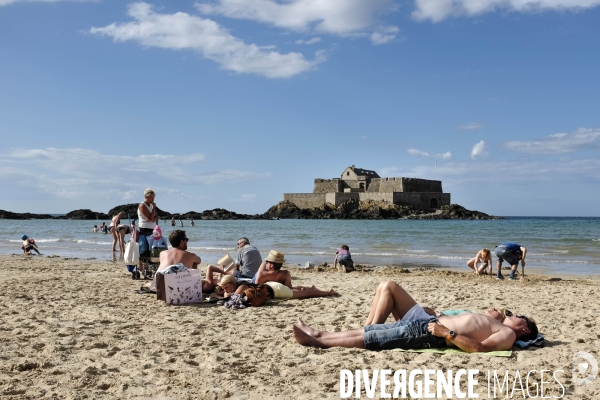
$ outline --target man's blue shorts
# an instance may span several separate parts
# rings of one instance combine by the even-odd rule
[[[395,348],[408,349],[441,348],[446,348],[447,346],[445,338],[437,337],[428,332],[428,324],[438,320],[433,317],[428,319],[421,319],[408,322],[400,320],[394,323],[369,325],[364,327],[364,338],[365,348],[372,350],[391,349]]]
[[[495,248],[495,253],[498,259],[498,262],[503,263],[501,262],[505,261],[510,264],[509,265],[513,266],[514,265],[518,265],[519,261],[517,255],[510,251],[507,247],[503,245],[500,245]]]

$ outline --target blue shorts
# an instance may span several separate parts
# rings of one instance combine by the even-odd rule
[[[353,259],[352,261],[351,257],[338,257],[338,262],[339,264],[350,268],[354,268]]]
[[[510,264],[509,265],[513,266],[514,265],[518,265],[519,261],[517,255],[510,251],[507,247],[503,245],[500,245],[495,248],[495,253],[498,259],[498,262],[503,263],[501,262],[505,261]]]
[[[433,317],[428,319],[422,319],[411,321],[399,321],[388,324],[381,324],[369,325],[364,327],[364,338],[365,348],[371,350],[392,349],[396,348],[407,349],[442,348],[447,348],[446,338],[437,337],[428,332],[428,324],[432,322],[437,322],[436,318]]]

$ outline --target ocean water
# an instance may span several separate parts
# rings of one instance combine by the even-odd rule
[[[271,220],[249,221],[197,221],[193,228],[184,220],[184,228],[190,238],[188,249],[198,254],[204,262],[215,262],[226,253],[235,258],[237,238],[246,235],[265,257],[271,248],[285,252],[287,262],[303,264],[307,261],[317,264],[325,261],[332,264],[337,247],[343,244],[348,245],[356,263],[383,265],[413,264],[466,269],[466,261],[484,247],[492,249],[501,242],[512,241],[525,246],[528,250],[526,267],[548,273],[590,275],[600,275],[600,218],[511,217],[502,220],[482,221],[361,220]],[[92,233],[93,225],[100,225],[102,221],[40,220],[0,220],[0,254],[22,254],[20,235],[24,233],[35,239],[41,252],[45,255],[55,254],[64,257],[113,259],[111,234]],[[163,232],[166,236],[173,228],[161,221]]]

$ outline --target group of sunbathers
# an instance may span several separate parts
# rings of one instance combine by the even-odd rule
[[[235,268],[229,269],[224,266],[208,265],[206,275],[202,282],[202,291],[206,294],[214,293],[225,298],[235,294],[240,295],[251,286],[264,285],[268,286],[270,296],[275,299],[302,299],[316,297],[323,297],[337,295],[334,290],[324,291],[312,286],[293,286],[290,271],[280,269],[285,261],[284,254],[272,249],[266,259],[262,261],[260,254],[256,248],[252,246],[247,238],[243,237],[238,240],[238,258],[235,262]],[[159,254],[160,262],[157,272],[163,271],[173,265],[181,264],[189,269],[197,269],[201,261],[200,257],[193,253],[187,251],[188,239],[184,230],[174,230],[169,234],[169,239],[172,249],[163,251]],[[156,284],[155,279],[149,287],[154,288]],[[215,279],[216,273],[221,275],[220,280]],[[252,275],[253,270],[257,271]]]
[[[411,349],[457,347],[467,352],[482,352],[510,350],[516,340],[530,341],[537,338],[538,328],[533,319],[502,309],[493,308],[481,314],[464,311],[457,313],[439,313],[427,307],[422,307],[396,282],[384,281],[378,287],[363,328],[349,331],[327,332],[318,330],[305,324],[300,318],[292,328],[294,337],[301,345],[321,348],[338,347],[363,348],[374,350],[397,348]],[[217,293],[224,297],[242,293],[251,286],[265,284],[269,289],[270,297],[277,299],[299,299],[337,295],[335,290],[323,291],[313,286],[293,286],[289,271],[280,269],[285,261],[284,254],[272,249],[265,260],[261,262],[252,279],[247,279],[252,268],[248,268],[248,260],[257,261],[256,254],[248,239],[244,237],[238,240],[238,258],[235,262],[235,269],[228,269],[223,266],[209,265],[202,285],[203,293]],[[161,252],[159,271],[179,263],[190,269],[196,269],[201,262],[200,257],[187,251],[188,238],[183,230],[174,230],[168,237],[173,249]],[[394,323],[385,324],[390,315],[395,319]],[[214,274],[221,274],[221,279],[217,282]]]

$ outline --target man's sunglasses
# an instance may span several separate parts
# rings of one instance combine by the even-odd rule
[[[184,241],[188,242],[189,241],[189,237],[188,239],[187,237],[183,239]]]

